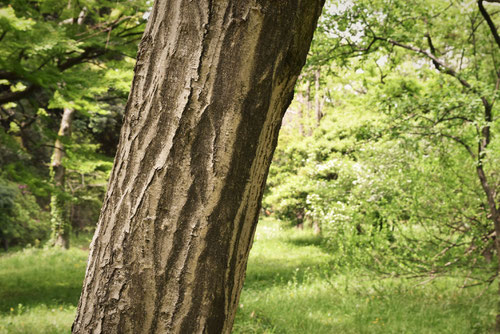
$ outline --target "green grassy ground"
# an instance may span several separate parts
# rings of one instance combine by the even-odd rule
[[[267,220],[260,223],[250,258],[246,282],[241,298],[234,329],[235,333],[455,333],[488,333],[494,320],[495,298],[494,286],[478,297],[485,287],[462,289],[455,288],[461,281],[450,278],[435,280],[428,284],[394,278],[390,279],[381,279],[362,270],[358,272],[347,272],[331,265],[331,256],[320,247],[320,241],[307,231],[281,230],[275,221]],[[68,251],[32,249],[7,254],[0,257],[0,333],[68,333],[74,316],[84,273],[87,254],[85,245],[88,240],[84,239],[74,243],[75,247]]]

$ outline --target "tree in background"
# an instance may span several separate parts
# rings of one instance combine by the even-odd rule
[[[494,253],[499,254],[497,235],[500,179],[499,174],[498,108],[496,103],[499,87],[498,54],[499,50],[497,3],[485,1],[470,2],[426,1],[409,2],[380,0],[376,1],[341,1],[328,3],[316,36],[312,63],[318,64],[329,73],[323,82],[328,93],[325,116],[311,137],[297,141],[290,136],[281,137],[264,204],[287,221],[293,218],[293,212],[305,210],[305,216],[321,220],[327,242],[334,251],[339,250],[339,254],[351,254],[366,265],[375,266],[388,274],[392,271],[413,276],[434,277],[462,266],[470,269],[463,283],[476,280],[478,271],[489,272],[488,284],[498,277],[498,263],[494,268],[487,262]]]
[[[490,212],[487,216],[492,223],[492,230],[500,236],[500,216],[498,191],[500,184],[497,174],[498,148],[499,143],[495,136],[497,108],[495,104],[500,86],[500,73],[498,66],[500,40],[496,26],[483,1],[479,0],[475,5],[463,2],[453,3],[444,2],[440,3],[422,1],[416,4],[396,1],[357,2],[340,15],[332,15],[332,32],[344,21],[352,35],[338,40],[337,51],[344,50],[351,54],[362,55],[383,50],[399,64],[387,79],[386,89],[382,89],[385,100],[382,108],[393,117],[400,131],[413,134],[439,145],[444,141],[449,141],[464,149],[471,159],[465,160],[467,169],[477,175],[478,184],[483,191],[484,206]],[[500,238],[495,238],[498,267],[500,269]],[[409,72],[410,61],[420,77],[416,77]],[[496,327],[500,332],[500,296]],[[395,80],[393,74],[400,74]],[[456,26],[462,27],[457,32]]]
[[[65,165],[77,166],[73,171],[83,178],[93,163],[94,171],[90,172],[97,176],[97,170],[110,163],[102,163],[103,157],[95,155],[95,149],[90,149],[94,135],[108,130],[99,126],[97,120],[114,117],[119,120],[121,115],[113,111],[115,105],[123,104],[127,96],[136,47],[145,25],[146,1],[36,1],[17,0],[5,2],[0,10],[0,121],[4,132],[19,139],[19,149],[29,154],[28,168],[22,161],[7,161],[3,168],[8,171],[3,177],[15,180],[30,180],[34,183],[47,178],[48,171],[45,166],[50,165],[50,187],[31,184],[30,189],[46,189],[52,193],[51,208],[53,225],[52,230],[52,243],[64,246],[69,246],[70,215],[68,203],[75,202],[68,194],[68,187],[65,181],[70,181],[72,177],[65,177],[68,170]],[[114,140],[110,143],[103,142],[100,149],[113,154],[116,144]],[[76,126],[75,135],[84,146],[74,143],[70,134],[74,117]],[[73,163],[69,162],[76,154],[87,163]],[[38,193],[42,206],[45,195]],[[76,114],[68,118],[68,112]],[[99,182],[104,184],[106,176]]]
[[[69,248],[70,230],[71,226],[64,209],[66,206],[64,202],[66,199],[64,195],[65,179],[65,168],[62,162],[64,155],[64,147],[62,143],[63,140],[69,138],[71,134],[71,126],[74,110],[70,108],[65,108],[61,122],[60,129],[58,133],[59,138],[55,142],[54,152],[52,157],[50,166],[51,180],[55,188],[51,196],[51,205],[52,239],[55,245],[60,246],[65,248]]]

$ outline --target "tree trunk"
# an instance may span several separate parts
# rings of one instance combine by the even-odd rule
[[[72,333],[230,333],[245,273],[247,260],[257,221],[262,194],[282,118],[293,96],[293,87],[304,63],[323,0],[299,1],[209,1],[157,0],[153,8],[139,50],[134,80],[125,113],[120,142],[97,229],[92,243],[89,262]]]
[[[50,167],[51,171],[51,177],[54,190],[51,196],[51,203],[50,201],[51,213],[52,237],[51,239],[53,244],[60,247],[69,248],[69,240],[71,228],[71,225],[68,219],[67,208],[64,197],[65,177],[65,168],[62,163],[62,161],[65,155],[64,150],[63,138],[68,138],[71,134],[71,127],[74,110],[69,108],[64,108],[64,112],[61,121],[57,139],[54,146],[54,151]]]
[[[498,284],[498,296],[496,321],[495,330],[496,332],[500,332],[500,236],[500,211],[495,201],[495,197],[494,190],[490,186],[488,182],[487,178],[482,165],[482,160],[480,160],[476,169],[482,187],[486,195],[491,218],[493,222],[495,230],[495,243],[497,260],[498,270],[497,268]]]
[[[499,210],[496,210],[496,214],[492,219],[494,220],[495,232],[496,236],[495,237],[495,241],[497,261],[498,266],[497,273],[498,284],[497,305],[497,310],[495,326],[495,330],[496,332],[500,332],[500,238],[497,236],[500,236],[500,215],[498,211]]]
[[[312,223],[313,233],[315,235],[321,235],[321,226],[319,221],[315,219],[314,219]]]
[[[7,252],[9,248],[9,244],[7,236],[0,230],[0,241],[5,252]]]
[[[307,79],[306,98],[306,106],[307,106],[306,110],[307,118],[311,117],[312,104],[311,95],[311,80],[309,79]],[[311,136],[314,128],[312,124],[311,127],[309,127],[308,135]]]
[[[322,109],[322,103],[320,93],[320,70],[319,68],[315,70],[315,96],[316,126],[319,127],[320,122],[323,116]]]
[[[301,91],[298,91],[297,94],[298,109],[299,129],[299,133],[302,137],[303,136],[305,135],[304,128],[304,97]]]

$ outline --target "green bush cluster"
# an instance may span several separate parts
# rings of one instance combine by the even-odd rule
[[[400,133],[395,137],[389,118],[385,115],[346,106],[342,111],[330,109],[320,125],[311,136],[298,136],[294,127],[284,127],[269,175],[268,184],[263,202],[265,210],[281,220],[296,225],[320,224],[323,243],[336,257],[339,266],[371,266],[383,271],[410,274],[417,272],[442,272],[457,266],[481,263],[481,267],[491,269],[487,257],[480,255],[492,250],[493,240],[484,237],[490,232],[491,227],[476,178],[474,164],[460,148],[444,141],[438,145],[430,139]]]
[[[1,179],[0,180],[0,241],[5,250],[8,246],[21,245],[29,245],[38,246],[42,240],[46,239],[50,232],[50,227],[48,213],[41,209],[34,196],[25,184],[18,184]]]

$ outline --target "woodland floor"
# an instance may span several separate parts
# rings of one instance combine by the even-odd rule
[[[341,333],[488,333],[494,320],[495,298],[494,284],[485,291],[485,287],[462,289],[456,288],[462,281],[452,278],[436,279],[429,283],[399,278],[382,278],[363,269],[348,271],[332,266],[332,256],[321,247],[321,241],[307,230],[282,229],[277,221],[268,219],[260,223],[250,257],[246,280],[234,328],[234,333],[298,333],[302,334]],[[69,333],[75,313],[85,269],[89,238],[82,237],[73,242],[74,247],[67,251],[34,248],[0,254],[0,333]]]

